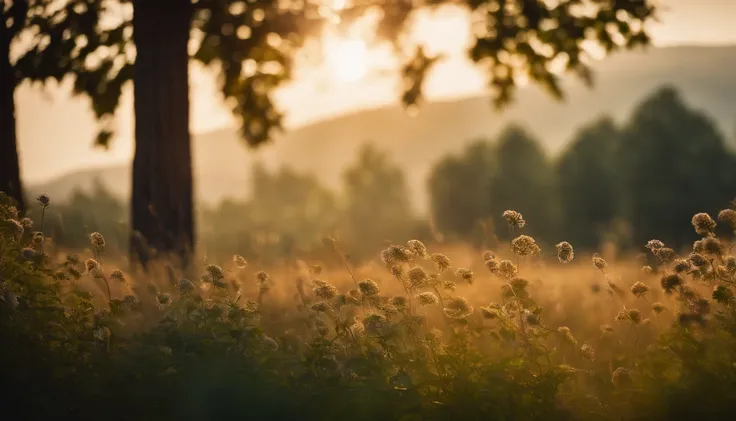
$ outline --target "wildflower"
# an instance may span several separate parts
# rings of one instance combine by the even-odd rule
[[[702,249],[705,254],[718,256],[723,254],[723,246],[721,242],[717,238],[713,237],[709,237],[702,240]]]
[[[724,261],[724,266],[726,271],[733,275],[736,271],[736,257],[734,256],[728,256]]]
[[[629,384],[631,380],[631,370],[622,367],[618,367],[612,374],[612,381],[611,379],[613,385],[618,388],[623,387]]]
[[[426,247],[421,241],[417,240],[409,240],[407,243],[407,247],[414,255],[425,259],[428,255]]]
[[[692,266],[689,260],[681,259],[677,259],[674,263],[673,268],[674,272],[679,273],[684,273],[689,272],[692,268]]]
[[[451,266],[451,263],[448,257],[440,253],[436,253],[431,255],[431,259],[435,264],[439,272],[443,272]]]
[[[222,280],[225,276],[223,269],[219,266],[212,264],[206,266],[205,270],[210,281],[214,282]]]
[[[337,296],[338,291],[336,287],[326,282],[322,281],[316,284],[318,285],[312,291],[320,298],[324,300],[329,300]]]
[[[652,310],[653,310],[655,314],[659,314],[663,312],[666,308],[662,303],[656,302],[652,304]]]
[[[4,221],[5,225],[9,226],[10,232],[17,238],[21,237],[23,234],[25,229],[21,223],[14,219],[7,219]]]
[[[569,263],[573,260],[574,256],[574,252],[573,248],[571,244],[565,241],[556,244],[558,260],[562,263]]]
[[[393,245],[386,249],[382,251],[382,260],[388,265],[392,265],[396,263],[400,263],[407,262],[411,261],[411,252],[407,249],[403,247],[395,245]]]
[[[393,265],[390,269],[391,273],[396,277],[399,278],[403,275],[404,271],[402,266],[398,264],[397,265]]]
[[[270,277],[266,272],[262,271],[258,271],[255,276],[257,281],[261,284],[264,284],[270,280]]]
[[[418,295],[418,298],[420,306],[424,306],[437,304],[439,301],[438,297],[433,293],[431,292],[423,292]]]
[[[38,252],[32,248],[28,247],[21,249],[21,255],[24,259],[29,261],[33,261],[37,258],[38,254]]]
[[[671,294],[674,290],[674,289],[683,284],[683,278],[678,274],[665,274],[661,279],[660,283],[662,287],[666,293]]]
[[[91,245],[98,249],[101,249],[105,247],[105,240],[103,236],[98,232],[93,232],[89,237]]]
[[[450,280],[444,280],[443,283],[443,288],[444,290],[453,291],[456,289],[456,285],[454,281]]]
[[[507,210],[503,212],[503,216],[512,227],[517,228],[523,228],[526,223],[523,218],[522,214],[513,210]]]
[[[504,260],[499,263],[498,273],[501,277],[509,279],[515,276],[518,272],[518,267],[512,262],[508,260]]]
[[[654,252],[655,256],[663,263],[668,263],[676,258],[677,254],[672,248],[663,247],[658,249]]]
[[[170,294],[163,292],[165,293],[158,293],[157,296],[157,300],[160,305],[167,305],[171,303],[171,298]]]
[[[406,297],[402,296],[397,296],[390,299],[390,304],[394,306],[397,310],[402,311],[407,307],[408,301]]]
[[[701,254],[696,252],[690,254],[688,258],[691,263],[695,266],[697,267],[701,267],[706,265],[709,263],[707,259]]]
[[[89,259],[85,260],[85,267],[87,272],[91,272],[96,269],[97,269],[101,266],[100,265],[96,260],[92,259]]]
[[[22,227],[26,230],[28,230],[32,228],[33,226],[33,222],[30,218],[26,217],[24,218],[22,218],[19,222]]]
[[[488,250],[483,253],[483,259],[484,261],[493,260],[491,259],[495,260],[496,258],[495,254],[492,252]]]
[[[712,219],[710,215],[706,213],[699,213],[694,215],[691,222],[697,234],[705,237],[711,235],[716,226],[716,222]]]
[[[451,299],[451,300],[448,304],[443,310],[446,315],[451,318],[456,319],[463,319],[469,316],[473,311],[473,307],[468,303],[466,299],[462,297]]]
[[[44,237],[43,233],[39,232],[34,232],[32,238],[32,242],[35,244],[40,244],[44,242]]]
[[[583,358],[592,361],[595,359],[595,351],[593,347],[591,345],[587,344],[583,344],[580,349],[581,355]]]
[[[640,311],[636,309],[627,309],[626,312],[626,316],[632,323],[636,324],[640,324],[642,321],[642,317]]]
[[[243,269],[247,266],[247,262],[243,256],[237,254],[233,256],[233,261],[238,268]]]
[[[489,259],[485,260],[485,265],[488,270],[493,274],[497,274],[499,267],[499,261],[494,258]]]
[[[387,319],[383,316],[379,314],[371,314],[364,318],[363,323],[366,333],[373,335],[379,335],[387,324]]]
[[[424,269],[418,266],[415,266],[410,269],[407,274],[412,289],[422,288],[427,285],[428,281],[428,277]]]
[[[71,266],[67,268],[67,270],[71,276],[72,275],[75,279],[79,280],[77,279],[81,278],[82,274],[79,269],[75,266]]]
[[[331,310],[330,304],[324,301],[321,301],[316,303],[311,306],[311,309],[318,312],[327,312]]]
[[[482,316],[486,319],[495,319],[499,317],[500,315],[500,306],[499,306],[495,304],[492,304],[487,307],[480,307]]]
[[[663,242],[659,240],[654,239],[649,241],[648,241],[645,247],[646,248],[650,250],[653,254],[659,249],[663,248],[665,246]]]
[[[471,269],[459,268],[456,271],[456,276],[457,276],[463,279],[463,280],[469,284],[472,284],[474,279],[474,275]]]
[[[535,240],[531,237],[526,235],[522,235],[512,240],[511,244],[512,250],[516,255],[522,256],[539,255],[541,251]]]
[[[194,289],[195,288],[194,284],[190,281],[186,279],[183,279],[178,282],[178,288],[181,294],[183,295],[187,295],[191,293]]]
[[[565,341],[573,345],[577,345],[577,341],[572,334],[569,328],[565,326],[560,326],[557,330]]]
[[[42,194],[36,198],[40,205],[45,208],[49,206],[50,204],[50,197],[46,194]]]
[[[360,281],[358,285],[360,292],[367,297],[376,296],[380,291],[378,286],[376,282],[370,279],[365,279]]]
[[[689,304],[694,313],[701,315],[706,315],[710,313],[710,303],[707,299],[701,298],[697,298],[699,299],[694,300]]]
[[[116,269],[111,272],[110,277],[113,280],[120,282],[125,282],[125,277],[122,271],[118,269]]]
[[[649,287],[645,284],[641,282],[635,282],[631,287],[631,291],[637,298],[641,298],[643,296],[649,291]]]
[[[642,273],[646,274],[647,275],[651,274],[654,272],[652,267],[647,265],[646,265],[641,268]]]
[[[597,254],[595,254],[592,259],[595,267],[602,271],[607,267],[607,262],[601,257]]]
[[[731,229],[736,230],[736,210],[732,209],[725,209],[720,211],[718,215],[718,220],[728,225]]]
[[[718,284],[720,285],[715,286],[712,293],[712,298],[717,302],[724,305],[728,304],[730,300],[734,297],[733,291],[726,285],[722,284]]]
[[[122,303],[125,308],[129,310],[134,311],[140,309],[141,303],[139,299],[135,296],[131,295],[128,295],[123,298]]]

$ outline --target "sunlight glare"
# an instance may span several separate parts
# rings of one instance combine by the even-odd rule
[[[326,43],[326,64],[329,70],[334,76],[339,83],[346,84],[356,82],[364,77],[367,72],[367,46],[363,40],[356,38],[338,38]]]

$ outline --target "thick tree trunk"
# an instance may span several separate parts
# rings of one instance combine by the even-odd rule
[[[17,150],[17,142],[15,117],[14,96],[16,81],[13,68],[9,58],[11,36],[3,21],[0,21],[0,190],[6,193],[16,200],[19,210],[24,211],[24,205],[20,175],[19,157]]]
[[[183,268],[189,264],[194,245],[193,190],[191,145],[189,127],[188,44],[192,14],[191,0],[135,0],[134,5],[134,40],[137,52],[134,75],[135,148],[132,189],[132,221],[131,256],[146,267],[151,257],[149,250],[154,249],[160,257],[178,257]],[[141,245],[141,236],[144,240],[145,246]]]

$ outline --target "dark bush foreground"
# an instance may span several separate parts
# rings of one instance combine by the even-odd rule
[[[706,214],[695,215],[692,223],[702,238],[684,258],[654,239],[647,246],[658,266],[618,270],[596,254],[592,265],[575,265],[572,245],[558,243],[555,265],[531,237],[519,234],[525,224],[520,214],[505,213],[515,237],[507,250],[485,254],[478,268],[455,268],[444,254],[429,254],[418,240],[386,249],[381,256],[386,268],[371,275],[377,281],[317,267],[279,276],[249,271],[245,260],[236,255],[231,271],[209,264],[197,280],[174,279],[143,286],[118,270],[105,269],[104,238],[96,233],[90,236],[93,254],[89,259],[51,257],[51,243],[9,205],[0,209],[0,343],[2,420],[216,420],[235,419],[258,420],[732,420],[736,405],[736,302],[732,291],[736,276],[736,259],[713,233],[716,223]],[[560,289],[560,280],[583,276],[600,281],[591,293],[579,282]],[[736,211],[721,211],[719,224],[735,224]]]

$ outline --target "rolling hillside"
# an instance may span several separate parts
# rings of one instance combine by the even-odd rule
[[[399,106],[379,108],[346,115],[299,128],[279,136],[274,143],[255,152],[249,151],[239,139],[235,130],[221,130],[195,136],[195,164],[197,175],[197,193],[200,199],[209,202],[218,201],[225,197],[241,197],[246,194],[250,162],[258,157],[271,166],[290,165],[302,171],[312,171],[331,186],[338,187],[341,170],[353,160],[360,143],[371,141],[391,154],[405,168],[419,208],[424,201],[424,180],[429,169],[444,154],[460,150],[465,143],[476,138],[494,136],[508,123],[515,122],[525,125],[540,139],[551,154],[558,154],[578,127],[604,114],[609,114],[620,120],[626,117],[637,103],[658,87],[667,84],[677,87],[691,105],[708,112],[727,136],[732,137],[736,122],[736,46],[730,47],[677,47],[616,55],[599,64],[596,75],[596,87],[591,91],[572,81],[567,86],[568,97],[566,102],[558,103],[533,87],[522,88],[515,104],[502,113],[494,112],[487,98],[480,96],[450,101],[426,104],[416,116],[408,116]],[[88,188],[97,176],[117,194],[126,197],[130,188],[129,167],[111,167],[84,170],[67,174],[43,185],[28,186],[31,193],[44,191],[58,198],[67,196],[75,187]]]

